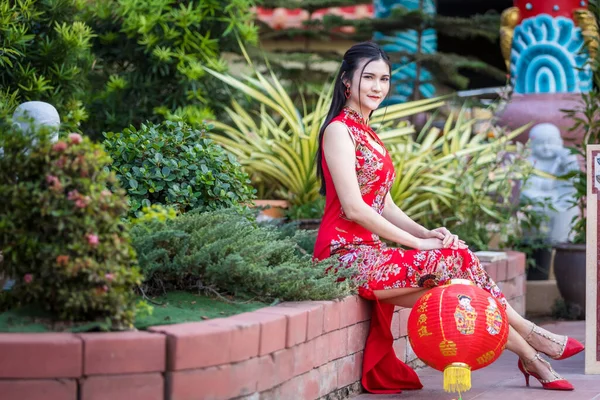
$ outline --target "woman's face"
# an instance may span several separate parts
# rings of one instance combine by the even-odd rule
[[[351,96],[349,100],[348,105],[358,110],[365,111],[371,111],[377,109],[390,90],[390,70],[388,65],[385,61],[381,59],[369,62],[367,58],[359,63],[358,67],[354,74],[351,85]]]

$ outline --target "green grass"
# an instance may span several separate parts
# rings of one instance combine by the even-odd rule
[[[171,292],[166,295],[152,298],[153,301],[162,305],[152,304],[153,310],[152,315],[139,317],[134,324],[136,328],[143,330],[151,326],[190,322],[216,318],[220,318],[255,310],[267,306],[267,304],[258,302],[251,302],[239,304],[233,304],[217,299],[185,292]],[[48,314],[38,307],[34,306],[28,306],[0,313],[0,332],[25,332],[29,333],[40,332],[65,331],[77,332],[97,330],[106,324],[99,322],[72,324],[53,322]]]

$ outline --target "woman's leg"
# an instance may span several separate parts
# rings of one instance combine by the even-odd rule
[[[510,324],[521,337],[536,350],[551,356],[559,355],[561,352],[563,347],[561,344],[566,342],[567,338],[563,336],[555,334],[542,328],[538,327],[536,328],[544,334],[552,338],[554,340],[550,340],[539,334],[533,334],[533,329],[535,324],[520,315],[507,303],[506,311]]]

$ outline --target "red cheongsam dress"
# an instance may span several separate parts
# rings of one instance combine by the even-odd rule
[[[378,236],[358,224],[346,218],[336,191],[324,155],[322,162],[326,191],[326,204],[315,247],[314,258],[321,260],[334,255],[337,259],[335,269],[354,268],[353,278],[359,289],[359,295],[370,300],[377,300],[372,291],[396,288],[424,287],[431,288],[455,278],[468,279],[506,305],[506,301],[497,285],[492,281],[471,251],[446,249],[425,251],[387,247]],[[416,373],[396,357],[393,348],[393,337],[391,333],[391,321],[394,305],[376,302],[364,354],[362,384],[371,393],[398,393],[405,389],[420,389],[422,386]],[[332,122],[339,121],[345,124],[355,145],[356,155],[355,169],[363,201],[382,215],[386,196],[395,178],[393,163],[383,144],[374,131],[366,124],[358,113],[346,106]],[[384,150],[380,152],[371,142],[376,142]]]

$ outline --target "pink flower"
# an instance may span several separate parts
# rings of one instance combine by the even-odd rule
[[[87,233],[86,238],[88,242],[92,247],[96,247],[99,243],[99,239],[97,235],[95,234],[88,234]]]
[[[91,198],[88,196],[82,197],[84,196],[80,196],[75,202],[75,206],[78,208],[84,208],[91,202]]]
[[[83,140],[81,135],[77,133],[70,133],[68,136],[70,142],[74,144],[80,144],[82,141]]]
[[[53,164],[55,165],[59,168],[61,168],[62,169],[65,165],[67,161],[66,158],[62,157],[61,157]]]
[[[59,141],[52,146],[52,150],[58,152],[62,152],[66,150],[68,146],[66,142],[63,141]]]
[[[47,175],[46,178],[46,182],[52,185],[53,185],[59,181],[59,179],[55,176],[51,175]]]
[[[111,273],[107,273],[106,275],[105,273],[105,279],[109,281],[113,281],[114,277],[115,276]]]
[[[25,274],[23,280],[24,278],[24,282],[28,284],[31,283],[33,279],[33,275],[31,274]]]
[[[104,285],[102,288],[105,293],[108,292],[109,288],[107,285]]]
[[[112,192],[109,190],[105,189],[101,191],[101,196],[106,197],[108,197],[112,195]]]
[[[80,198],[80,195],[78,191],[77,190],[73,190],[68,193],[68,200],[72,200],[70,201],[76,200]]]

